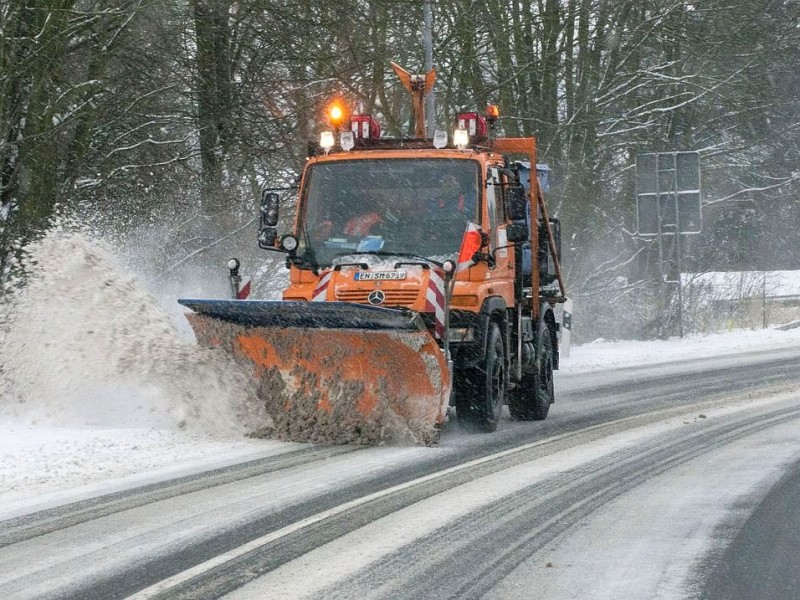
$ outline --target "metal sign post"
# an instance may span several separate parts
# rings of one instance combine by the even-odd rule
[[[640,236],[658,236],[659,232],[670,227],[685,235],[702,233],[702,219],[699,153],[695,151],[640,154],[636,158],[637,229]]]
[[[427,73],[433,70],[432,19],[431,0],[425,0],[423,7],[423,39],[425,58],[425,72]],[[433,89],[426,95],[426,101],[427,137],[433,138],[436,123],[435,106],[435,98]]]
[[[682,268],[681,239],[683,235],[699,234],[702,230],[702,215],[699,155],[697,151],[650,153],[637,155],[636,160],[637,227],[639,235],[645,237],[656,236],[658,243],[660,276],[665,283],[677,284],[679,320],[679,335],[683,338],[683,317],[681,272]],[[675,236],[675,258],[677,273],[677,280],[669,280],[664,265],[664,236]]]

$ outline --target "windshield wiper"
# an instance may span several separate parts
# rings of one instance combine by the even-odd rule
[[[287,257],[288,261],[297,267],[302,270],[311,270],[316,275],[317,275],[321,265],[320,265],[312,248],[310,246],[306,248],[304,255],[292,254],[290,253]]]
[[[424,262],[424,264],[433,264],[441,268],[444,265],[440,262],[427,257],[408,252],[386,251],[362,251],[352,250],[350,251],[337,253],[335,256],[364,255],[387,256],[407,257],[420,260]],[[418,264],[416,263],[409,263],[397,262],[396,266],[403,264]]]

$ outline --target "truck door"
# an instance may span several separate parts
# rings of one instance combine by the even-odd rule
[[[502,173],[498,167],[490,167],[487,179],[487,204],[490,233],[490,249],[499,263],[507,261],[508,255],[506,231],[504,226],[506,219],[505,213],[504,190],[507,183],[505,174]]]
[[[499,166],[493,166],[488,169],[487,186],[487,205],[490,246],[490,251],[496,261],[493,268],[488,269],[487,274],[492,283],[493,294],[501,296],[505,299],[507,306],[514,306],[514,249],[508,247],[507,230],[507,218],[505,210],[505,190],[509,182],[506,175]]]

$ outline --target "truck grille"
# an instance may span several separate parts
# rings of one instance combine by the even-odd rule
[[[389,305],[409,305],[414,303],[417,298],[418,290],[384,290],[385,296],[384,306]],[[368,295],[372,290],[360,290],[336,290],[335,295],[335,300],[340,301],[368,304]]]

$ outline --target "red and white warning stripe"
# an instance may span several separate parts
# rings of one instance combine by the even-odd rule
[[[469,222],[463,237],[455,271],[457,273],[461,272],[469,268],[475,264],[472,258],[476,252],[480,250],[482,241],[480,227],[474,223]]]
[[[251,290],[251,280],[248,278],[244,283],[244,284],[240,286],[236,294],[236,300],[243,300],[248,298],[250,294]]]
[[[429,272],[428,286],[426,292],[426,311],[434,312],[434,331],[436,339],[443,339],[445,331],[445,315],[446,305],[445,292],[444,271],[432,268]]]
[[[317,285],[312,294],[311,301],[322,302],[326,300],[328,287],[332,273],[332,269],[328,269],[322,272],[321,277]]]

